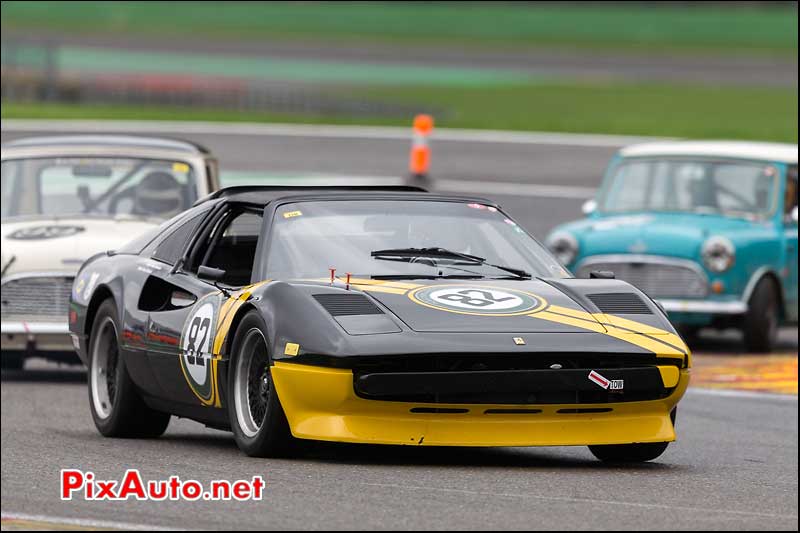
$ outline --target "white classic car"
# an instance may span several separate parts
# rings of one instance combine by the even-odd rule
[[[26,358],[34,355],[58,361],[78,363],[68,331],[69,300],[74,278],[81,264],[92,255],[112,249],[156,227],[165,220],[191,206],[195,201],[219,188],[217,162],[206,148],[186,141],[147,137],[71,135],[20,139],[2,145],[1,250],[0,254],[2,309],[1,359],[3,368],[21,368]]]

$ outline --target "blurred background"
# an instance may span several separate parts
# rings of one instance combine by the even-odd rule
[[[430,112],[443,127],[797,141],[797,2],[107,2],[2,2],[2,118],[118,118],[408,125],[415,112]]]

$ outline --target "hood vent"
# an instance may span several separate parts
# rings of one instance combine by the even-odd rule
[[[601,293],[597,294],[586,294],[587,298],[593,302],[598,309],[604,313],[613,314],[654,314],[649,306],[635,293]]]
[[[350,294],[317,294],[313,295],[314,299],[333,316],[370,315],[384,314],[382,310],[363,294],[352,293]]]

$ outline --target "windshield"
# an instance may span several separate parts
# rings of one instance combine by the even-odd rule
[[[319,202],[312,201],[287,204],[279,207],[273,219],[265,279],[322,278],[330,275],[329,268],[335,268],[337,277],[349,273],[357,277],[430,277],[521,278],[495,265],[510,267],[541,277],[566,277],[570,276],[547,251],[514,222],[496,208],[482,204],[439,201],[411,201],[344,200]],[[466,254],[483,258],[485,262],[455,255]]]
[[[2,162],[2,218],[32,216],[58,217],[79,215],[102,216],[127,216],[168,218],[190,207],[197,198],[193,172],[190,165],[183,162],[146,159],[96,157],[64,157],[60,158],[10,159]]]
[[[604,212],[661,211],[706,213],[719,213],[760,218],[770,215],[775,210],[775,193],[778,175],[777,169],[772,165],[754,162],[726,162],[686,159],[649,159],[624,161],[612,169],[600,206]]]

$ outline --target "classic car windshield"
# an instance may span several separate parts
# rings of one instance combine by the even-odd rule
[[[266,279],[323,278],[329,275],[329,268],[335,268],[339,277],[348,272],[356,276],[436,277],[440,276],[493,277],[515,277],[508,271],[472,260],[440,252],[431,252],[433,248],[484,258],[486,262],[525,271],[533,276],[564,277],[570,276],[548,252],[514,222],[496,208],[482,204],[440,201],[413,201],[343,200],[299,202],[280,206],[273,219],[266,268]],[[385,255],[374,256],[376,251],[385,251]],[[411,248],[428,250],[414,253]]]
[[[775,194],[778,172],[773,165],[754,162],[725,162],[695,159],[671,159],[640,159],[624,161],[612,169],[600,203],[600,209],[605,212],[657,211],[719,213],[755,217],[767,216],[775,210]]]
[[[120,215],[163,218],[168,218],[191,206],[196,199],[196,190],[192,168],[184,162],[143,159],[100,157],[64,157],[56,158],[11,159],[2,161],[2,218],[25,216],[64,216],[85,215],[116,216]]]

